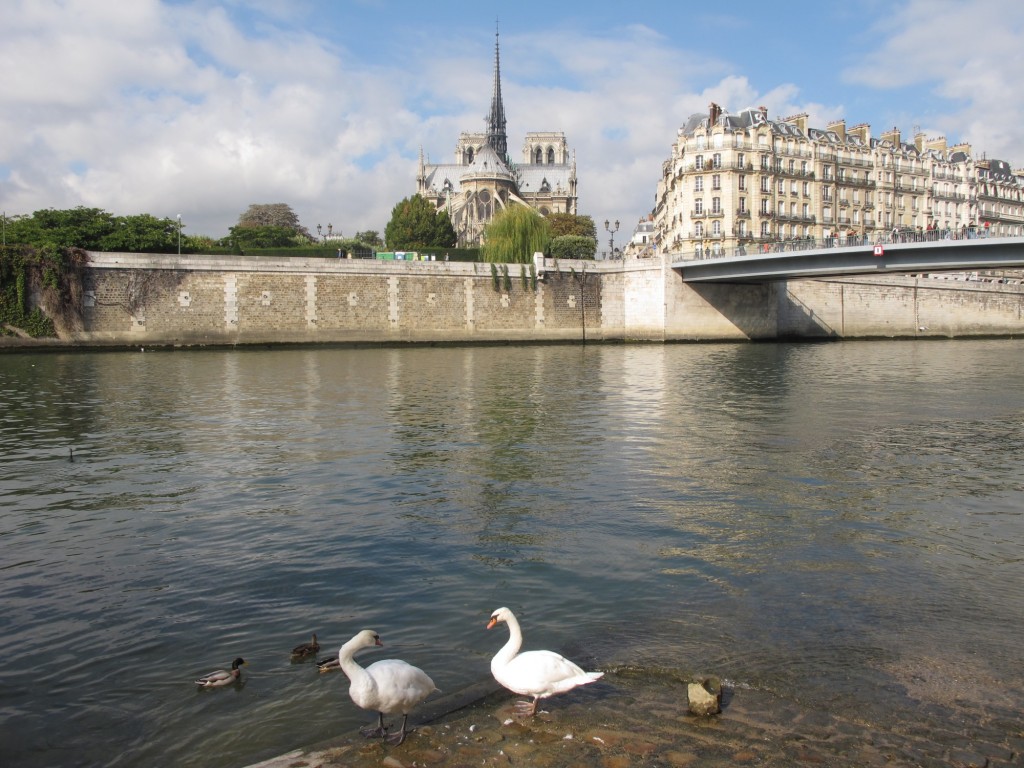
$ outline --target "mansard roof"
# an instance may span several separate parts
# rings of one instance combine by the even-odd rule
[[[568,194],[571,189],[572,166],[568,164],[559,164],[557,165],[526,165],[516,166],[520,181],[519,186],[520,192],[527,195],[534,195],[542,192],[545,182],[549,191],[553,193],[559,191],[563,194]]]

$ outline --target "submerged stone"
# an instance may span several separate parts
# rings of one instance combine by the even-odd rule
[[[699,716],[709,716],[717,714],[721,711],[721,698],[722,690],[720,680],[716,677],[707,677],[695,682],[688,683],[687,690],[689,711],[693,714]]]

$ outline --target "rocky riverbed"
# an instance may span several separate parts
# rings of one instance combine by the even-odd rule
[[[308,750],[296,751],[259,764],[259,768],[327,768],[331,766],[406,768],[414,767],[523,766],[550,768],[653,766],[887,766],[999,768],[1024,765],[1024,726],[1018,706],[1002,697],[959,697],[951,689],[927,702],[900,692],[903,704],[887,714],[841,715],[749,687],[725,684],[721,714],[700,718],[687,713],[686,681],[673,676],[623,668],[609,671],[600,682],[542,703],[536,717],[523,719],[513,715],[513,696],[488,684],[432,703],[411,720],[422,724],[398,747],[350,734]]]

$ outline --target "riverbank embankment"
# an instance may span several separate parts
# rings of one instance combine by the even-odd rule
[[[688,284],[666,259],[630,259],[613,262],[563,261],[539,258],[535,263],[502,265],[450,262],[190,256],[90,252],[83,273],[81,321],[59,330],[59,340],[0,336],[0,347],[168,347],[291,344],[409,344],[649,342],[823,339],[1003,337],[1024,335],[1024,287],[1019,280],[982,279],[979,275],[888,275],[789,280],[752,284]]]

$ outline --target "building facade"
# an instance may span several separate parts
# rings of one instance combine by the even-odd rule
[[[454,163],[430,164],[421,152],[417,174],[417,193],[432,202],[437,210],[448,210],[461,246],[480,245],[484,229],[494,216],[509,205],[526,205],[545,215],[552,213],[577,213],[577,180],[575,159],[562,132],[531,132],[526,134],[520,163],[515,163],[509,158],[505,113],[501,92],[499,43],[496,35],[492,97],[485,132],[462,132],[455,149]]]
[[[785,241],[843,242],[870,240],[893,233],[964,230],[1012,235],[1024,235],[1024,172],[1015,172],[1004,161],[975,158],[968,143],[948,147],[945,139],[915,135],[913,143],[902,142],[898,128],[872,138],[869,124],[848,127],[841,119],[820,130],[809,126],[806,113],[774,121],[763,106],[732,115],[712,103],[707,114],[692,115],[678,131],[671,158],[663,163],[654,212],[655,239],[660,250],[703,257],[740,254]]]

